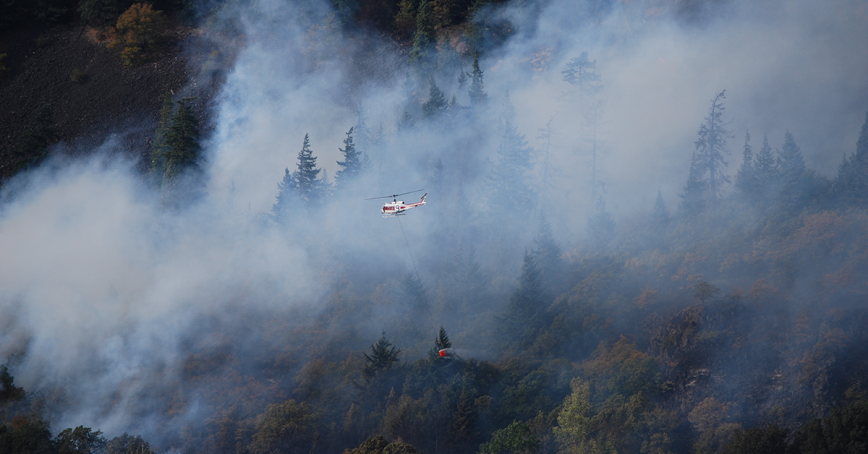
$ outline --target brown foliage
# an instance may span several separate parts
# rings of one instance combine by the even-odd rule
[[[146,57],[148,53],[156,50],[159,46],[163,35],[167,27],[165,19],[161,11],[153,9],[152,5],[148,3],[136,3],[120,16],[116,24],[117,36],[109,45],[110,48],[122,45],[124,48],[121,55],[126,65],[133,66],[140,64]]]

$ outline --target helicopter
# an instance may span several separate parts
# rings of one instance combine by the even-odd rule
[[[371,200],[387,198],[391,198],[394,200],[390,203],[385,203],[381,210],[382,217],[394,217],[405,214],[405,211],[414,208],[424,205],[426,205],[427,192],[422,196],[420,202],[408,204],[406,204],[402,201],[395,199],[399,196],[423,191],[422,189],[399,194],[395,194],[387,196],[370,198],[363,200]]]

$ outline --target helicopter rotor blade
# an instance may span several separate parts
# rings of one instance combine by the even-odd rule
[[[399,196],[423,191],[425,189],[419,189],[421,190],[417,190],[403,193],[379,197],[369,198],[363,199],[366,200],[371,200],[389,198],[394,198]]]
[[[399,196],[423,191],[425,189],[422,189],[418,190],[407,192],[400,194],[393,195],[392,197],[396,197]]]

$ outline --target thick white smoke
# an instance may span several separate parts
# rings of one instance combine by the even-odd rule
[[[363,45],[346,39],[322,13],[312,28],[295,22],[293,2],[262,1],[256,10],[235,10],[247,40],[229,74],[215,111],[218,126],[207,142],[209,196],[201,204],[180,213],[163,210],[129,163],[100,157],[28,174],[8,184],[0,217],[0,356],[9,359],[17,383],[28,390],[67,391],[67,406],[55,424],[59,428],[83,424],[114,434],[127,430],[158,436],[140,409],[131,409],[140,393],[177,381],[180,343],[190,335],[209,336],[199,325],[204,318],[230,319],[233,305],[249,305],[265,311],[312,303],[327,290],[336,265],[322,262],[361,256],[368,269],[396,269],[395,262],[410,266],[399,229],[378,217],[378,205],[361,199],[426,186],[431,158],[471,153],[478,165],[460,165],[461,159],[444,158],[445,190],[430,195],[426,214],[406,219],[404,226],[414,247],[428,238],[432,216],[463,216],[463,212],[434,211],[436,200],[454,196],[459,181],[475,209],[485,210],[487,159],[494,159],[497,135],[461,142],[480,133],[455,127],[446,138],[423,128],[399,138],[394,127],[404,109],[428,95],[424,76],[418,86],[394,50],[371,37],[363,52],[378,51],[389,76],[360,81],[349,63]],[[540,129],[552,118],[556,136],[550,160],[560,170],[550,216],[563,244],[581,239],[591,204],[589,131],[581,112],[561,97],[569,88],[560,74],[568,60],[587,50],[602,77],[605,111],[599,132],[598,178],[605,183],[607,206],[618,215],[650,208],[659,188],[673,210],[687,174],[694,139],[713,95],[727,88],[727,119],[732,119],[730,174],[738,167],[745,129],[750,129],[756,149],[765,134],[778,147],[787,128],[794,134],[809,165],[830,176],[844,153],[851,153],[868,101],[868,54],[861,49],[868,40],[868,5],[858,0],[730,3],[720,18],[711,17],[701,26],[680,21],[669,2],[616,3],[606,16],[592,18],[583,2],[548,1],[529,22],[521,10],[508,8],[501,13],[517,22],[516,34],[501,48],[485,54],[482,63],[493,120],[508,90],[515,105],[519,129],[533,145]],[[345,132],[358,121],[358,109],[364,110],[371,131],[382,125],[391,142],[372,159],[375,177],[362,193],[330,202],[317,219],[299,221],[305,234],[292,236],[259,225],[256,214],[270,210],[285,168],[292,170],[306,132],[321,166],[333,177]],[[466,93],[457,93],[456,74],[436,74],[443,91],[467,104]],[[473,143],[473,150],[454,150],[461,143]]]

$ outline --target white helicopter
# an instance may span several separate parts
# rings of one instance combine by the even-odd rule
[[[364,199],[365,200],[372,200],[386,198],[391,198],[394,200],[390,203],[386,203],[382,208],[381,213],[383,217],[393,217],[405,214],[405,211],[414,208],[421,206],[426,205],[427,192],[422,196],[420,202],[407,204],[402,201],[397,201],[396,197],[407,194],[424,191],[422,189],[413,191],[405,193],[387,196]]]

